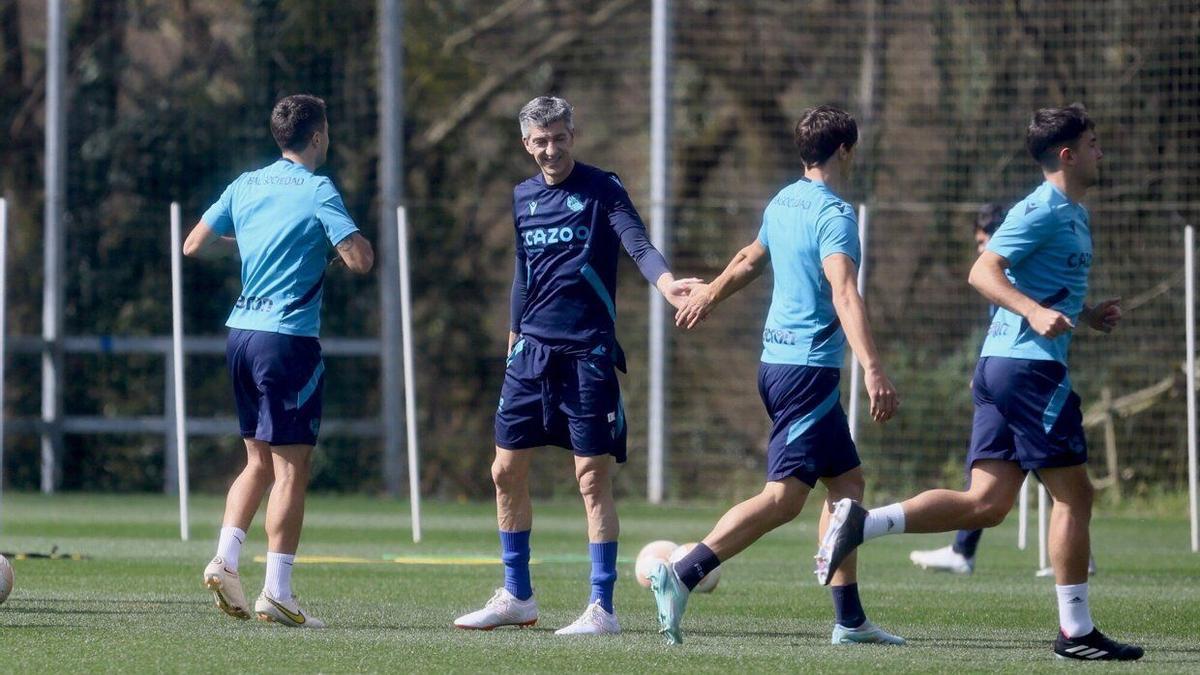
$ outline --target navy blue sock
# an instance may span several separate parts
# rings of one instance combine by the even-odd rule
[[[846,628],[858,628],[866,622],[866,616],[859,597],[858,587],[855,583],[846,586],[831,586],[832,597],[835,611],[836,622]]]
[[[978,530],[961,530],[957,533],[953,549],[954,551],[967,558],[974,558],[983,530]]]
[[[505,570],[505,589],[520,600],[528,600],[532,595],[532,589],[529,570],[530,550],[530,530],[516,532],[498,531],[502,549],[502,559]]]
[[[602,608],[609,613],[613,613],[613,591],[617,575],[617,541],[597,543],[589,543],[589,554],[591,561],[591,596],[589,600],[589,604],[599,601]]]
[[[689,590],[693,590],[707,574],[720,565],[720,561],[707,545],[698,542],[684,557],[674,564],[673,568],[676,574]]]

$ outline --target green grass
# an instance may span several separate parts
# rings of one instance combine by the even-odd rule
[[[568,672],[818,671],[823,672],[1044,671],[1075,667],[1193,672],[1200,669],[1200,557],[1187,551],[1187,523],[1183,515],[1098,515],[1092,531],[1100,571],[1092,586],[1093,613],[1107,633],[1145,645],[1147,657],[1138,665],[1061,663],[1049,651],[1057,620],[1051,580],[1033,577],[1037,550],[1016,551],[1014,519],[984,536],[976,575],[965,578],[921,572],[908,563],[909,549],[945,545],[948,535],[886,537],[871,543],[860,556],[864,602],[873,621],[910,639],[907,648],[829,646],[832,618],[828,591],[816,585],[811,574],[816,519],[810,511],[725,565],[720,587],[712,595],[694,596],[684,623],[686,645],[666,647],[657,635],[652,596],[634,582],[630,558],[649,539],[696,540],[706,532],[727,504],[688,504],[657,508],[630,502],[622,504],[622,572],[615,598],[625,634],[611,639],[567,639],[551,633],[577,616],[586,601],[588,568],[581,506],[577,503],[537,504],[533,555],[547,560],[532,568],[542,616],[536,629],[465,633],[449,626],[455,615],[479,607],[501,580],[500,566],[368,565],[299,565],[294,577],[306,607],[332,625],[325,631],[305,631],[230,619],[212,607],[199,575],[212,553],[222,502],[210,496],[192,500],[192,542],[179,542],[175,500],[163,496],[7,495],[0,551],[76,551],[88,560],[16,560],[16,590],[0,611],[0,672],[193,671],[230,673],[243,671]],[[495,555],[497,546],[491,504],[427,504],[424,543],[411,544],[406,509],[397,503],[358,497],[311,498],[301,553],[381,559],[384,555]],[[255,596],[265,567],[250,560],[263,552],[265,536],[257,522],[242,558],[247,595]]]

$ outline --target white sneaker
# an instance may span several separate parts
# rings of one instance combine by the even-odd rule
[[[485,630],[489,631],[501,626],[511,625],[526,627],[536,625],[538,618],[538,610],[535,598],[531,595],[527,600],[519,600],[504,588],[498,588],[482,609],[463,615],[455,620],[454,625],[460,629]]]
[[[570,625],[555,631],[555,635],[615,635],[621,632],[619,623],[614,613],[610,613],[603,609],[598,599],[586,608],[579,618]]]
[[[968,558],[953,550],[953,546],[948,546],[939,549],[926,551],[911,551],[910,560],[916,565],[926,570],[942,571],[957,574],[969,575],[973,573],[974,565],[974,557]]]
[[[286,601],[273,598],[263,591],[257,599],[255,605],[255,611],[260,621],[279,623],[286,626],[317,629],[327,627],[324,622],[307,614],[303,609],[299,607],[298,600],[294,596]]]
[[[248,620],[250,616],[238,573],[226,568],[224,558],[217,556],[206,567],[203,574],[203,584],[213,594],[216,606],[231,617]]]

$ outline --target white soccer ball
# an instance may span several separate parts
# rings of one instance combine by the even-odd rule
[[[635,575],[638,582],[642,587],[650,588],[650,581],[647,576],[659,562],[667,562],[671,554],[677,547],[676,543],[666,540],[657,540],[645,545],[639,552],[635,564]]]
[[[2,555],[0,555],[0,604],[3,604],[7,599],[13,588],[14,582],[14,576],[13,569],[9,561]]]
[[[721,576],[721,568],[719,565],[697,583],[692,592],[707,593],[711,592],[716,588]],[[690,542],[679,546],[671,553],[668,560],[672,563],[678,562],[698,544],[695,542]]]

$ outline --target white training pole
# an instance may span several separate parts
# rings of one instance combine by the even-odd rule
[[[1185,267],[1185,279],[1186,361],[1188,454],[1190,523],[1191,527],[1191,550],[1195,552],[1200,551],[1200,510],[1198,500],[1197,421],[1195,370],[1194,259],[1194,228],[1189,224],[1184,231]]]
[[[1039,548],[1038,561],[1038,576],[1044,576],[1049,567],[1048,554],[1048,543],[1047,539],[1048,531],[1048,516],[1047,499],[1048,493],[1045,487],[1039,481],[1038,486],[1038,542]]]
[[[64,321],[64,305],[65,217],[67,198],[66,162],[68,138],[67,69],[69,58],[68,12],[65,0],[46,0],[45,93],[44,173],[42,337],[41,376],[41,492],[52,495],[57,489],[61,478],[64,363],[61,345]]]
[[[850,365],[851,377],[848,422],[851,435],[853,440],[857,440],[857,426],[860,404],[860,385],[861,377],[856,356],[851,349],[851,358]],[[858,269],[857,286],[860,296],[865,297],[866,268],[869,209],[866,204],[860,204],[858,211],[858,222],[860,246],[860,259]]]
[[[669,261],[671,240],[668,198],[670,188],[669,169],[671,99],[670,94],[671,0],[652,0],[651,12],[649,177],[650,201],[650,236],[653,244]],[[665,465],[668,452],[668,408],[669,350],[666,303],[655,287],[649,288],[647,411],[647,500],[654,504],[662,503],[665,492]]]
[[[172,202],[170,206],[170,217],[172,317],[172,350],[174,385],[175,419],[180,530],[181,541],[189,540],[187,450],[183,334],[181,213],[179,202]]]
[[[1022,484],[1019,495],[1018,535],[1017,540],[1017,546],[1019,550],[1027,550],[1028,526],[1027,522],[1029,506],[1028,490],[1029,488],[1030,476],[1027,474]]]
[[[0,532],[3,532],[3,512],[2,508],[3,496],[4,460],[4,365],[6,353],[6,318],[7,228],[7,201],[0,197]]]
[[[419,454],[417,424],[416,391],[412,342],[412,306],[411,302],[407,222],[406,209],[398,206],[397,215],[398,260],[401,313],[401,325],[405,394],[408,469],[411,511],[412,538],[414,543],[421,542],[420,495]]]

